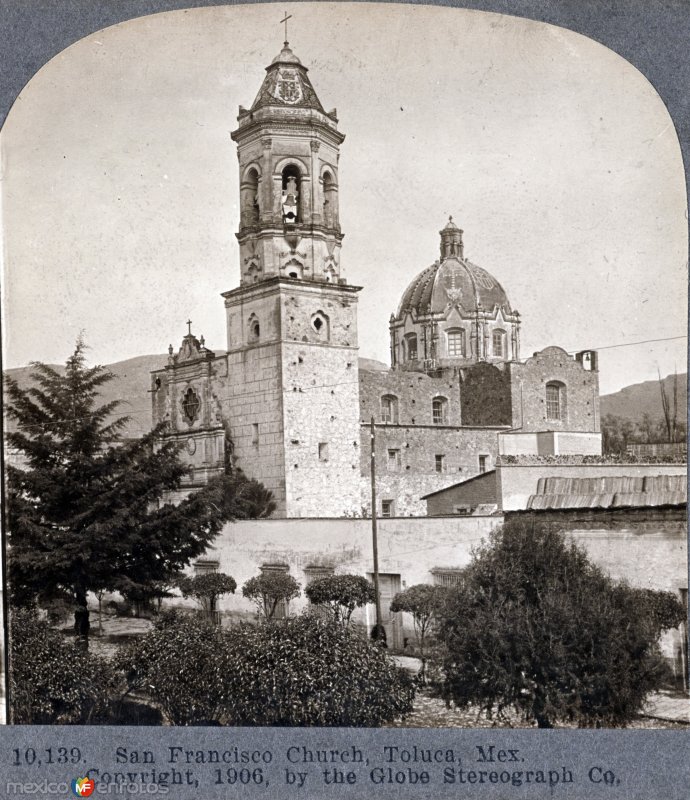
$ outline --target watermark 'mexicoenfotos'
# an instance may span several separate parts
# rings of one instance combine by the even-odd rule
[[[22,795],[67,795],[77,797],[89,797],[95,794],[102,795],[123,795],[127,796],[146,795],[166,795],[169,791],[169,787],[154,783],[150,784],[142,783],[117,783],[113,782],[96,784],[92,778],[84,777],[74,779],[69,783],[65,781],[60,782],[47,780],[22,782],[6,782],[5,796]]]

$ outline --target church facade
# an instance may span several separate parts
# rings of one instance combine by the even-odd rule
[[[424,496],[492,469],[497,462],[499,434],[509,432],[577,432],[570,452],[581,452],[581,442],[599,448],[599,402],[596,352],[588,351],[572,356],[556,346],[520,360],[520,318],[497,279],[465,257],[463,231],[450,219],[440,233],[440,257],[414,277],[390,319],[391,369],[360,368],[358,357],[358,286],[350,285],[342,267],[338,191],[342,135],[335,110],[325,111],[316,94],[306,68],[286,44],[269,67],[251,109],[240,107],[237,128],[232,134],[239,161],[240,230],[241,285],[224,293],[227,331],[226,349],[220,356],[189,330],[177,352],[170,345],[167,365],[152,373],[153,423],[168,421],[171,436],[179,440],[191,468],[187,491],[225,470],[229,459],[273,491],[278,505],[275,516],[284,518],[361,516],[370,513],[371,419],[374,433],[379,516],[425,515]]]

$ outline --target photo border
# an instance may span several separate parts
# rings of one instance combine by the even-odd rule
[[[690,59],[686,51],[690,35],[690,6],[678,0],[650,4],[649,0],[618,0],[606,5],[597,0],[463,0],[448,2],[431,0],[421,5],[475,10],[505,14],[559,26],[591,38],[625,58],[647,78],[667,107],[679,138],[686,179],[686,198],[690,175],[690,97],[682,89],[690,85]],[[161,12],[215,6],[237,6],[254,4],[213,0],[2,0],[0,20],[0,127],[22,88],[44,64],[73,43],[99,30],[132,19]],[[580,749],[597,751],[623,747],[628,762],[644,772],[657,751],[667,756],[680,755],[690,749],[690,725],[685,732],[653,731],[621,731],[581,732],[491,731],[495,741],[530,741],[542,747],[571,753]],[[672,800],[671,790],[679,799],[690,783],[687,755],[670,768],[664,757],[664,768],[674,770],[667,781],[656,782],[658,793],[633,796],[652,800],[652,796]],[[58,740],[61,733],[44,727],[0,730],[0,739],[9,753],[9,742]],[[107,740],[109,731],[72,728],[73,738]],[[436,729],[435,733],[425,732],[425,738],[448,739],[451,729]],[[357,792],[357,797],[386,795],[388,791],[374,788]],[[479,738],[477,728],[473,731],[453,731],[454,738]],[[170,730],[157,732],[140,730],[161,742],[172,734]],[[584,786],[583,793],[568,790],[567,797],[596,796],[591,787]],[[3,628],[7,642],[7,595],[3,591]],[[385,737],[408,736],[403,729],[385,732]],[[6,691],[8,687],[8,647],[4,648]],[[621,796],[610,786],[608,792],[596,792],[610,798]],[[4,525],[2,531],[2,553],[7,552]],[[513,791],[510,797],[537,796]],[[372,732],[372,739],[382,740],[383,732]],[[334,729],[333,737],[346,739],[345,734]],[[5,586],[6,566],[3,557],[2,578]],[[4,512],[4,468],[2,464],[3,504]],[[303,0],[290,0],[290,9]],[[7,771],[0,763],[0,779]],[[224,729],[232,739],[233,729]],[[414,0],[397,4],[417,4]],[[257,730],[249,737],[257,739]]]

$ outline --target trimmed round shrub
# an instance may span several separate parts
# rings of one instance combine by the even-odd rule
[[[124,673],[129,688],[146,692],[156,703],[172,725],[194,725],[215,722],[221,717],[225,706],[225,686],[223,648],[223,639],[219,629],[197,615],[174,610],[164,612],[157,618],[154,629],[123,650],[115,659],[116,666]]]
[[[11,721],[15,724],[86,724],[100,721],[108,712],[111,696],[118,688],[114,670],[106,660],[89,653],[36,617],[34,611],[13,609],[10,618],[10,667]]]
[[[337,622],[309,615],[288,619],[285,624],[265,623],[255,626],[244,624],[225,633],[228,687],[228,725],[310,726],[376,726],[411,712],[414,695],[413,680],[398,667],[386,652]]]
[[[363,576],[351,574],[329,575],[314,581],[306,587],[305,593],[310,601],[314,604],[324,606],[328,608],[336,621],[341,619],[347,626],[355,609],[376,601],[375,590],[373,584]]]

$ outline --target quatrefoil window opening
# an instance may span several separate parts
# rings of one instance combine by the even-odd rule
[[[328,323],[329,323],[328,317],[320,311],[312,316],[311,325],[314,331],[321,336],[324,336],[327,340],[329,337]]]
[[[198,417],[201,406],[201,402],[197,393],[190,386],[183,396],[182,403],[182,407],[185,419],[191,425]]]

